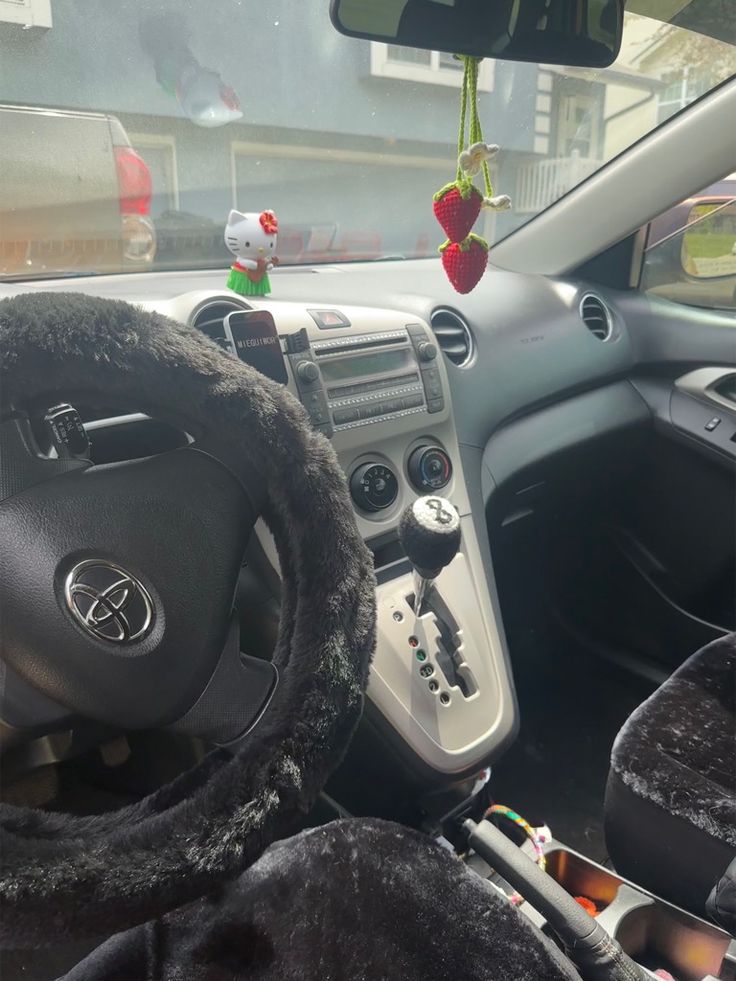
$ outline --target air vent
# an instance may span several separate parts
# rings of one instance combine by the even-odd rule
[[[590,332],[598,339],[603,342],[608,341],[612,333],[612,322],[610,310],[599,296],[589,293],[583,296],[579,309],[581,318]]]
[[[201,331],[215,341],[223,346],[225,341],[224,321],[227,315],[236,311],[252,309],[245,304],[239,304],[231,301],[223,300],[209,303],[199,309],[192,322],[192,326]]]
[[[462,367],[470,361],[473,349],[473,340],[471,332],[467,324],[453,311],[446,309],[436,309],[431,317],[430,323],[440,348],[449,360],[456,365]]]

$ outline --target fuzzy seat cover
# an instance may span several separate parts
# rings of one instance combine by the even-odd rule
[[[736,633],[713,642],[689,658],[626,722],[614,743],[606,799],[606,839],[617,871],[668,899],[703,916],[707,896],[736,854]]]
[[[452,855],[416,832],[375,820],[336,822],[272,846],[257,863],[219,895],[198,901],[154,923],[150,923],[114,937],[66,975],[65,981],[286,981],[569,981],[580,977],[556,949],[527,919]]]

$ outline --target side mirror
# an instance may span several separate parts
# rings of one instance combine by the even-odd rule
[[[700,279],[710,279],[736,275],[736,199],[722,201],[713,200],[700,202],[691,208],[682,238],[681,253],[681,262],[683,270],[688,276]]]
[[[331,18],[336,29],[346,35],[399,45],[480,57],[584,67],[606,67],[616,59],[620,48],[623,28],[624,0],[331,0]]]

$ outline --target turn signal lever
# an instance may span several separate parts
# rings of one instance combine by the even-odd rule
[[[417,617],[421,614],[423,602],[433,582],[444,568],[455,558],[461,543],[460,520],[457,510],[447,499],[436,496],[426,496],[418,499],[404,510],[399,525],[399,538],[409,560],[414,568],[414,610]]]
[[[585,981],[651,981],[651,974],[630,959],[616,941],[553,879],[540,870],[517,846],[489,822],[483,821],[478,824],[469,819],[462,824],[473,849],[543,916],[562,942],[568,957],[578,968]]]

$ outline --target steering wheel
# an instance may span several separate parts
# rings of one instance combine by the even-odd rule
[[[0,938],[8,946],[42,945],[75,936],[108,934],[183,904],[245,868],[307,811],[345,749],[359,716],[375,634],[375,583],[370,555],[357,530],[344,476],[329,442],[312,430],[302,406],[283,388],[222,351],[203,334],[126,303],[73,294],[34,293],[0,301],[0,431],[3,466],[0,486],[0,608],[2,612],[2,659],[26,684],[76,715],[124,730],[170,726],[220,744],[200,764],[142,801],[112,813],[83,818],[3,805],[0,809],[0,848],[2,852]],[[40,455],[24,410],[59,398],[148,413],[191,434],[192,444],[154,458],[106,466]],[[259,511],[275,537],[282,583],[280,626],[272,663],[243,657],[231,610],[243,552]]]

